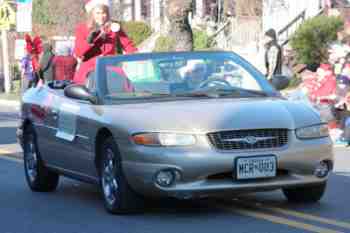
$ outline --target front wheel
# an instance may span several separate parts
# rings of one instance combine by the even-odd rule
[[[24,146],[23,150],[24,150],[23,154],[25,175],[27,183],[32,191],[41,192],[49,192],[53,191],[57,188],[59,180],[59,176],[58,174],[47,169],[42,159],[41,158],[39,150],[37,144],[37,138],[34,130],[32,126],[28,126],[24,133],[24,140],[23,142]]]
[[[326,182],[323,182],[325,183],[310,186],[293,188],[287,188],[283,189],[283,192],[287,199],[292,202],[307,203],[314,203],[320,201],[324,194],[326,189]]]
[[[107,211],[113,214],[125,214],[133,212],[140,210],[143,205],[143,201],[141,197],[134,192],[130,187],[123,173],[122,169],[121,160],[117,146],[112,137],[108,137],[104,142],[102,146],[101,154],[100,169],[100,183],[104,200],[105,208],[106,206]]]

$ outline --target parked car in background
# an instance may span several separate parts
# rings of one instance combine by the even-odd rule
[[[127,213],[141,207],[146,198],[174,197],[180,199],[189,199],[209,197],[230,197],[238,193],[264,191],[282,189],[289,201],[318,202],[325,192],[329,172],[333,169],[333,153],[327,125],[322,122],[318,113],[309,106],[287,100],[250,64],[234,53],[228,52],[176,52],[139,54],[99,58],[94,72],[90,74],[85,86],[73,84],[66,81],[58,81],[28,90],[22,98],[22,123],[18,130],[18,137],[24,150],[24,165],[27,182],[32,191],[55,191],[61,175],[84,181],[98,184],[102,192],[106,209],[112,213]],[[281,77],[275,77],[274,84],[282,90],[288,83],[280,84],[278,80],[286,80]]]

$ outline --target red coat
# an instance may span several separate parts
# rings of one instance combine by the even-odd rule
[[[95,69],[96,59],[99,55],[100,56],[116,55],[116,47],[117,39],[119,39],[120,44],[123,49],[126,53],[132,53],[137,51],[132,41],[128,37],[122,30],[116,33],[112,32],[107,33],[106,39],[97,38],[92,45],[87,42],[87,38],[90,32],[86,24],[81,24],[77,26],[75,35],[76,39],[74,53],[82,62],[79,69],[76,73],[74,77],[74,82],[80,84],[85,84],[85,80],[89,72]]]
[[[77,63],[77,60],[72,56],[55,56],[53,61],[54,71],[54,79],[57,80],[73,80]]]

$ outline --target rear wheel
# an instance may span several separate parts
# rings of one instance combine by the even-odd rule
[[[125,214],[133,212],[140,210],[143,206],[143,199],[132,190],[127,182],[122,170],[121,158],[116,144],[113,138],[109,136],[103,143],[101,151],[100,170],[100,183],[105,205],[107,211],[113,214]]]
[[[24,133],[24,151],[23,155],[24,163],[24,167],[26,180],[28,185],[32,191],[41,192],[49,192],[53,191],[57,188],[59,180],[59,175],[51,171],[46,168],[42,159],[41,158],[39,150],[37,144],[37,138],[34,130],[32,126],[28,126]]]
[[[283,189],[283,192],[287,199],[291,202],[310,203],[314,203],[320,201],[324,194],[326,189],[326,182],[321,184],[309,186],[304,187],[290,188]]]

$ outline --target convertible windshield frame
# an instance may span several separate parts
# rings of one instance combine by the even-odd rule
[[[266,79],[263,74],[259,71],[251,64],[243,58],[236,54],[232,52],[212,51],[198,51],[194,52],[179,52],[143,53],[127,55],[101,57],[97,59],[96,66],[96,76],[97,74],[96,86],[97,94],[102,103],[110,103],[110,97],[106,98],[108,94],[106,68],[108,66],[115,66],[116,64],[120,64],[124,62],[133,62],[151,60],[156,60],[163,59],[172,60],[170,59],[178,60],[180,59],[185,60],[206,59],[210,59],[214,60],[218,59],[223,60],[223,59],[232,60],[238,65],[247,71],[250,75],[254,77],[258,84],[262,87],[263,91],[269,96],[278,96],[278,92]],[[119,100],[123,102],[123,97]]]

